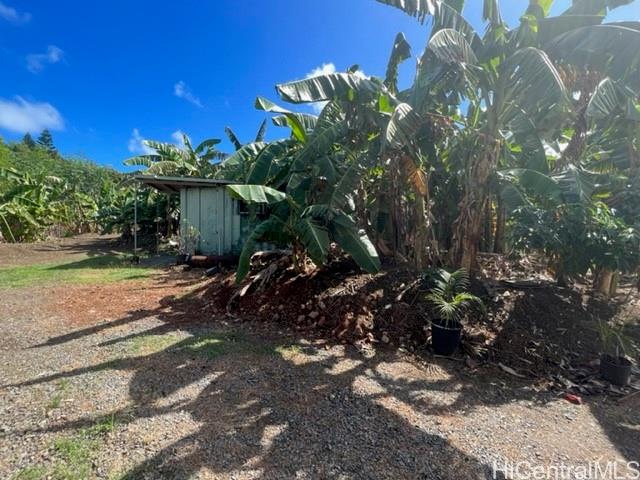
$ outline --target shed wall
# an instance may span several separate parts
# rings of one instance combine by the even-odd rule
[[[213,187],[187,187],[180,190],[181,211],[181,235],[186,235],[190,226],[194,227],[199,233],[198,253],[210,255],[224,255],[238,252],[242,247],[241,217],[238,211],[237,201],[231,197],[224,186],[217,186]]]

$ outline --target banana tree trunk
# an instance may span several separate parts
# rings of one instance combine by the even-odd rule
[[[471,164],[467,173],[463,197],[459,205],[459,215],[454,223],[453,230],[452,246],[449,255],[449,263],[458,268],[463,268],[470,272],[477,270],[477,256],[483,232],[486,206],[489,198],[489,181],[496,168],[498,153],[499,143],[495,141],[480,153],[479,157],[471,158]]]
[[[414,257],[416,269],[423,270],[426,266],[426,255],[429,226],[425,210],[425,201],[424,197],[416,192],[415,207],[415,211],[416,215]]]
[[[483,235],[482,239],[481,246],[482,251],[492,251],[493,249],[494,216],[491,195],[489,195],[485,208],[485,215],[483,231]]]
[[[390,206],[390,215],[391,239],[392,243],[391,248],[394,254],[404,254],[402,250],[404,237],[401,226],[402,224],[402,209],[400,195],[401,197],[399,173],[398,168],[393,161],[390,174],[391,185]]]
[[[502,200],[498,195],[498,197],[496,208],[496,223],[494,243],[494,253],[505,253],[505,234],[506,216],[506,212]]]
[[[595,283],[594,287],[597,292],[603,295],[608,298],[615,296],[617,288],[617,276],[618,278],[617,272],[611,270],[605,269],[600,269],[596,274]]]

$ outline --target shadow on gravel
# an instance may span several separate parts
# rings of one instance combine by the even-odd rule
[[[312,347],[297,355],[297,360],[287,360],[275,352],[249,352],[221,353],[211,360],[199,350],[181,342],[162,352],[120,361],[105,363],[37,380],[39,382],[107,369],[135,371],[128,390],[134,407],[112,413],[120,423],[184,411],[201,424],[198,430],[172,443],[129,471],[123,478],[132,479],[158,478],[189,479],[202,468],[216,475],[252,474],[257,478],[370,478],[481,479],[490,478],[489,468],[451,445],[443,436],[429,433],[416,425],[418,413],[385,388],[385,379],[375,373],[376,361],[362,361],[362,355],[318,356],[321,352]],[[205,384],[194,399],[175,401],[170,397],[178,391],[194,384]],[[363,381],[374,382],[379,390],[365,395],[354,391],[353,385]],[[47,431],[81,428],[94,424],[97,419],[92,417],[83,421],[64,424]]]
[[[435,415],[472,414],[474,407],[503,404],[521,399],[536,400],[524,379],[509,388],[494,388],[481,380],[460,373],[459,364],[437,359],[433,362],[443,373],[442,378],[429,381],[410,377],[393,378],[386,373],[388,363],[398,359],[388,352],[367,359],[352,347],[326,349],[320,344],[301,343],[287,354],[277,350],[274,342],[258,333],[241,340],[231,334],[214,330],[213,323],[195,320],[203,317],[201,295],[203,286],[180,298],[166,296],[158,309],[134,311],[118,320],[51,339],[47,345],[64,343],[100,331],[154,316],[165,323],[153,329],[108,340],[100,346],[134,340],[137,336],[160,335],[177,329],[186,330],[196,336],[215,334],[215,342],[199,342],[190,337],[158,352],[107,362],[32,380],[20,385],[32,385],[103,370],[133,371],[128,391],[132,405],[125,410],[107,413],[106,417],[113,415],[122,423],[174,413],[187,413],[200,425],[197,430],[168,445],[131,469],[123,478],[132,479],[162,478],[187,479],[204,470],[216,476],[249,476],[268,479],[293,478],[369,478],[492,479],[489,459],[472,457],[451,444],[435,421]],[[593,413],[618,449],[631,460],[637,460],[640,441],[637,430],[622,430],[615,417],[602,414],[604,409],[593,407]],[[49,427],[47,431],[74,429],[92,425],[101,419],[89,416],[82,420]],[[178,392],[191,388],[194,395],[184,396]],[[554,398],[547,395],[538,397],[542,402]]]
[[[384,364],[395,359],[389,353],[366,359],[354,349],[307,344],[280,350],[274,342],[254,333],[250,336],[216,332],[211,325],[195,322],[198,290],[180,299],[166,298],[159,310],[131,312],[128,316],[98,327],[103,329],[136,321],[152,315],[167,323],[138,335],[160,334],[179,328],[196,335],[158,352],[97,364],[28,381],[20,385],[32,385],[104,370],[128,371],[134,374],[128,386],[132,405],[125,410],[107,413],[106,418],[114,414],[120,424],[177,412],[188,414],[201,425],[197,430],[172,443],[134,467],[122,477],[127,479],[162,478],[187,479],[203,469],[219,476],[250,474],[255,478],[370,478],[481,479],[490,478],[489,467],[450,444],[425,413],[416,410],[412,404],[416,389],[448,387],[445,382],[441,385],[420,382],[401,385],[390,381],[384,373]],[[62,431],[90,426],[100,420],[92,415],[81,420],[51,426],[45,431]],[[95,332],[93,328],[58,337],[51,344],[70,341]],[[127,335],[107,343],[129,341],[137,335]],[[193,387],[195,394],[185,397],[178,392]],[[197,341],[204,333],[210,341]],[[211,342],[211,331],[216,340]]]

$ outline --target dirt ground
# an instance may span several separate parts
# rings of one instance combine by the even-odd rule
[[[0,290],[0,478],[107,479],[289,479],[457,479],[530,478],[531,469],[563,465],[574,468],[570,476],[537,478],[606,478],[610,477],[580,477],[578,468],[593,462],[617,462],[618,476],[640,459],[640,395],[613,398],[603,395],[585,397],[582,405],[570,403],[555,392],[542,392],[526,379],[444,358],[419,359],[387,346],[366,348],[330,343],[285,329],[281,324],[252,321],[212,312],[203,296],[209,284],[198,271],[184,272],[160,266],[150,278],[100,284],[66,285],[62,282]],[[90,255],[103,255],[117,249],[111,240],[89,237],[52,244],[0,246],[0,268],[22,264],[74,261]],[[520,464],[520,473],[493,473]],[[638,478],[628,469],[622,478]]]

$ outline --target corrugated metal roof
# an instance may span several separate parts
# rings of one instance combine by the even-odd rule
[[[167,193],[179,193],[181,188],[192,187],[221,187],[236,183],[231,181],[193,177],[178,177],[151,175],[135,175],[135,179],[160,191]]]

